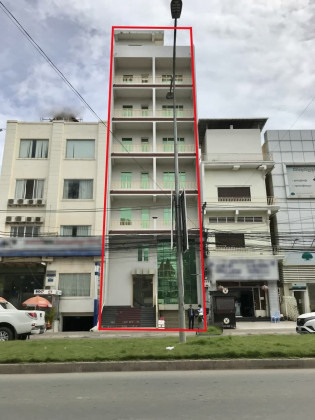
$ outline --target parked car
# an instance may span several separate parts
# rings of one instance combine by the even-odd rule
[[[296,331],[297,333],[302,334],[315,333],[315,312],[310,312],[312,313],[307,313],[300,315],[297,319]]]
[[[12,304],[6,301],[2,301],[0,304],[0,341],[4,341],[16,339],[25,339],[31,334],[35,334],[44,333],[46,330],[45,315],[45,311],[25,310],[19,310],[15,308]]]

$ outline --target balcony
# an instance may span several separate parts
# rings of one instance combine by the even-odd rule
[[[118,108],[114,108],[113,114],[113,118],[120,119],[150,119],[154,118],[165,119],[173,119],[173,109],[156,109],[154,114],[152,109],[142,109],[132,108],[128,109]],[[177,118],[194,119],[194,109],[178,109],[176,114]]]
[[[252,247],[236,247],[220,246],[214,247],[208,246],[208,249],[210,256],[220,256],[228,258],[232,256],[238,257],[263,256],[269,256],[278,254],[276,247],[275,249],[271,246],[262,247],[261,249]]]
[[[116,85],[146,85],[150,85],[155,84],[168,86],[171,82],[170,78],[165,77],[160,75],[155,77],[155,81],[153,80],[152,75],[142,74],[132,75],[118,75],[113,78],[113,84]],[[176,79],[176,86],[185,85],[192,85],[192,76],[178,76]]]
[[[232,203],[234,206],[234,203],[246,203],[244,204],[250,203],[253,205],[277,205],[277,198],[275,197],[258,198],[250,197],[218,197],[218,202]]]
[[[274,167],[274,163],[273,156],[271,153],[220,153],[216,154],[210,153],[207,154],[203,153],[202,156],[202,163],[204,164],[205,168],[209,167],[212,169],[231,169],[235,170],[244,169],[253,169],[264,170],[269,173]]]
[[[113,144],[112,149],[112,153],[117,154],[126,154],[130,153],[135,154],[150,153],[157,153],[174,154],[174,145],[170,145],[158,144],[156,148],[156,152],[153,149],[152,144],[133,145],[133,144],[124,145],[120,144]],[[195,144],[178,144],[178,152],[180,153],[195,154]]]
[[[175,182],[166,182],[163,180],[159,180],[155,182],[152,180],[144,181],[112,181],[111,186],[111,193],[134,194],[136,190],[136,192],[142,194],[148,194],[146,193],[155,194],[165,194],[165,191],[175,191]],[[192,191],[197,192],[197,186],[196,182],[192,181],[186,181],[184,182],[180,182],[180,189],[185,189],[188,193],[188,191]]]
[[[171,231],[171,221],[169,220],[166,221],[157,219],[152,219],[147,220],[132,219],[130,220],[122,219],[110,220],[110,230],[115,231]],[[199,220],[190,220],[188,219],[187,223],[188,229],[199,229]]]

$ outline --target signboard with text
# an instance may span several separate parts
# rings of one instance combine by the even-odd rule
[[[286,165],[287,189],[287,193],[288,197],[293,198],[304,198],[315,197],[315,165]]]

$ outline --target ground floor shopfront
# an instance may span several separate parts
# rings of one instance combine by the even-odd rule
[[[279,299],[279,280],[278,263],[276,259],[226,259],[213,257],[209,257],[207,261],[208,276],[209,282],[209,290],[223,290],[225,294],[231,293],[235,298],[235,312],[237,320],[256,318],[269,318],[280,310]]]

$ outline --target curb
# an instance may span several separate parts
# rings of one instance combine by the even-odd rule
[[[39,374],[62,373],[104,372],[125,372],[146,371],[209,370],[266,369],[298,369],[315,368],[315,358],[306,358],[304,359],[244,359],[222,360],[186,360],[164,361],[137,361],[115,362],[84,362],[62,363],[41,363],[19,364],[0,364],[0,374]]]

